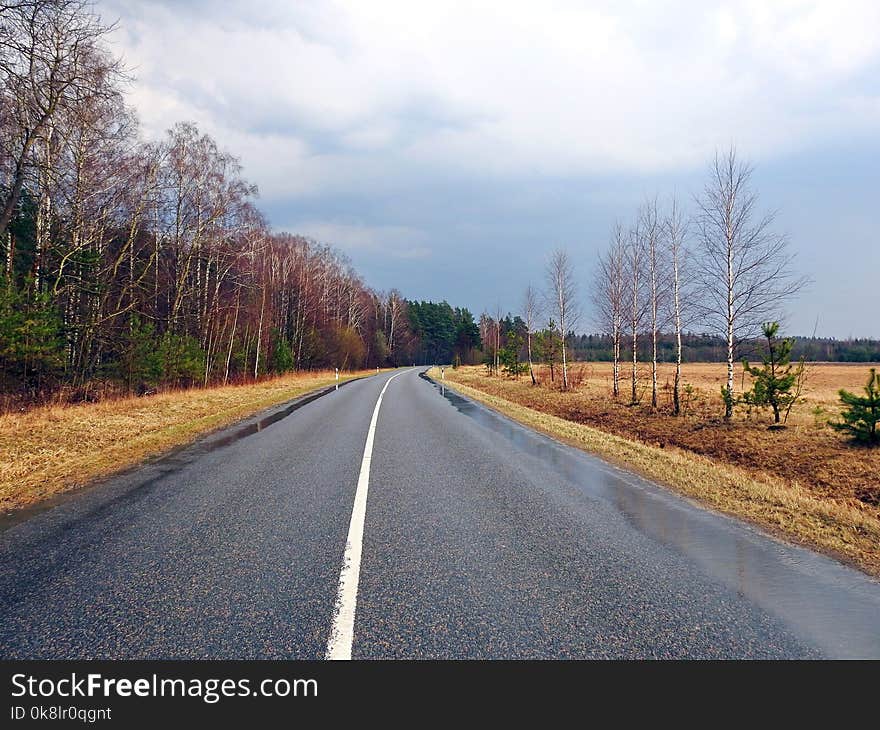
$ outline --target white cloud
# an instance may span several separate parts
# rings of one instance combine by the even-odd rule
[[[195,120],[244,160],[248,173],[270,199],[355,190],[366,185],[403,185],[415,175],[446,173],[490,178],[513,175],[586,175],[611,171],[653,172],[702,164],[715,146],[734,140],[753,158],[789,152],[835,136],[865,133],[879,122],[878,89],[857,80],[880,64],[880,4],[874,2],[801,2],[796,0],[662,3],[574,2],[346,2],[289,3],[282,0],[255,0],[231,6],[105,0],[108,15],[121,17],[117,38],[138,78],[132,96],[151,135],[182,118]]]

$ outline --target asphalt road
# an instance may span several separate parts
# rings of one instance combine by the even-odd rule
[[[356,381],[296,409],[280,408],[73,496],[0,532],[0,657],[8,658],[323,658],[340,619],[340,573],[348,570],[348,593],[357,599],[349,653],[355,658],[745,658],[880,657],[880,584],[824,556],[774,540],[748,525],[707,511],[629,473],[528,430],[407,370]],[[363,488],[365,444],[379,393],[387,384],[366,469],[369,479],[356,590],[352,593],[350,561],[343,562],[357,491]]]

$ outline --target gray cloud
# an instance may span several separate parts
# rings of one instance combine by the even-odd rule
[[[104,0],[107,16],[121,18],[116,41],[138,75],[131,92],[146,134],[155,135],[179,119],[192,119],[242,158],[247,174],[257,182],[274,225],[295,226],[345,248],[375,286],[412,286],[409,294],[463,299],[475,309],[520,298],[516,290],[542,266],[542,252],[558,244],[576,249],[585,278],[614,218],[627,215],[646,193],[694,190],[714,148],[732,141],[759,166],[767,206],[783,208],[782,220],[807,263],[829,272],[826,221],[842,221],[852,256],[873,252],[873,229],[854,181],[828,183],[821,178],[842,161],[877,153],[876,130],[880,121],[880,6],[871,0],[833,3],[679,2],[658,4],[605,2],[457,2],[434,4],[399,2],[292,3],[276,0],[237,3]],[[831,331],[843,333],[850,316],[854,332],[871,333],[877,323],[847,312],[820,281],[816,289],[826,301],[807,304],[841,313],[825,318]],[[471,263],[465,272],[450,262],[463,257]],[[802,331],[813,327],[806,315],[795,322]],[[860,183],[877,193],[877,176]],[[778,183],[793,168],[808,171]]]

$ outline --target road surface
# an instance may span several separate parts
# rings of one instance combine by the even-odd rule
[[[773,540],[752,527],[705,510],[627,472],[526,429],[425,379],[416,368],[352,382],[299,408],[279,408],[93,488],[9,526],[0,535],[0,655],[4,658],[471,658],[667,658],[880,657],[880,584],[826,557]]]

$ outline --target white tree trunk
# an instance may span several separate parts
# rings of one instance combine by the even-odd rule
[[[727,318],[726,338],[727,348],[727,396],[725,400],[725,419],[731,419],[733,412],[734,362],[734,329],[735,325],[734,306],[734,242],[732,228],[732,224],[728,222],[727,257]]]
[[[682,355],[682,331],[680,297],[680,288],[678,254],[677,246],[673,248],[673,278],[674,322],[676,341],[676,366],[674,378],[673,393],[673,411],[676,416],[680,413],[680,390]]]

